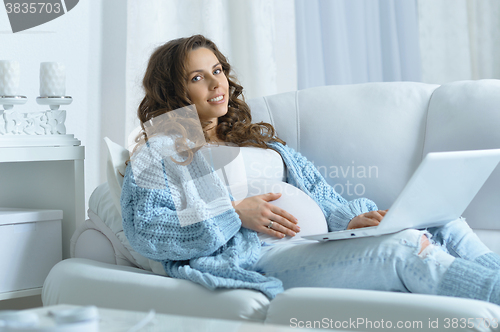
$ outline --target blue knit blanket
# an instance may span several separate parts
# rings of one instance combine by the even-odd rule
[[[211,289],[224,288],[246,288],[261,291],[271,299],[284,290],[281,281],[272,277],[267,277],[251,270],[259,258],[261,246],[256,232],[242,227],[241,221],[231,204],[232,197],[228,192],[224,184],[204,158],[200,151],[194,154],[193,161],[187,165],[176,164],[172,159],[183,160],[175,151],[172,138],[165,136],[152,139],[132,156],[124,178],[121,200],[124,232],[134,250],[147,258],[162,262],[167,274],[172,277],[190,280]],[[326,181],[311,162],[291,148],[274,141],[267,145],[281,154],[287,168],[287,182],[308,194],[322,209],[330,231],[344,230],[351,219],[360,214],[378,209],[374,202],[364,198],[346,202]]]

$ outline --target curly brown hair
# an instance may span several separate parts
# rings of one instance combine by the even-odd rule
[[[250,146],[264,148],[269,148],[265,142],[275,141],[287,144],[276,136],[275,130],[271,124],[263,122],[253,123],[250,110],[243,97],[243,87],[237,83],[236,79],[231,73],[231,67],[226,58],[212,41],[201,35],[194,35],[190,37],[172,40],[157,48],[151,55],[143,81],[145,96],[141,102],[137,112],[141,125],[142,130],[135,142],[147,141],[151,133],[147,133],[145,125],[153,119],[172,111],[192,104],[187,92],[187,76],[186,63],[189,52],[203,47],[212,51],[220,63],[229,84],[229,91],[228,110],[226,114],[218,118],[218,123],[215,129],[216,136],[219,140],[241,146]],[[168,127],[173,131],[181,134],[185,132],[185,128],[195,124],[187,120],[178,119],[176,127]],[[183,155],[189,163],[192,158],[193,151],[186,147],[185,142],[179,141],[175,143],[177,148],[184,151]],[[205,139],[204,144],[209,141],[207,127],[211,122],[207,121],[202,123]]]

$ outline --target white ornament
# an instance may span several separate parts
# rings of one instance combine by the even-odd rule
[[[0,96],[17,96],[20,82],[20,66],[18,61],[14,61],[0,60]]]
[[[21,113],[14,111],[5,111],[4,114],[0,115],[0,134],[3,135],[66,135],[66,128],[64,123],[66,118],[66,111],[54,111],[50,110],[50,111],[31,113]]]
[[[4,114],[0,114],[0,135],[2,135],[6,134],[6,125],[5,127],[6,123],[4,117],[5,115]]]
[[[15,111],[5,111],[4,113],[5,123],[6,121],[5,129],[7,133],[18,134],[22,133],[23,132],[22,127],[24,117],[19,113]]]
[[[40,65],[40,97],[59,96],[65,96],[66,90],[65,83],[66,85],[66,72],[64,64],[60,63],[52,62],[42,62]]]

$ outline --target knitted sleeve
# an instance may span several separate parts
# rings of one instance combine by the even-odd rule
[[[211,169],[199,152],[195,153],[195,157],[189,165],[180,165],[171,160],[170,156],[175,156],[171,149],[172,141],[166,139],[151,141],[139,151],[133,155],[126,171],[122,189],[121,201],[124,232],[132,247],[140,254],[150,259],[160,261],[172,260],[178,261],[211,255],[224,245],[240,230],[241,221],[233,208],[227,191],[221,180]]]
[[[350,220],[359,215],[371,211],[378,210],[376,204],[372,201],[366,198],[361,198],[350,201],[345,200],[342,196],[338,194],[332,186],[330,186],[314,165],[305,157],[300,153],[287,146],[280,145],[291,158],[291,165],[287,165],[289,170],[296,173],[296,178],[289,176],[289,182],[308,193],[318,204],[323,210],[328,226],[329,231],[345,230]]]

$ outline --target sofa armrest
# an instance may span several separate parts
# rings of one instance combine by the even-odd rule
[[[72,258],[61,261],[53,267],[45,281],[42,292],[42,301],[44,306],[61,304],[84,305],[93,305],[104,308],[140,311],[148,311],[153,308],[157,313],[246,321],[263,322],[270,302],[265,295],[257,291],[245,289],[221,290],[212,291],[202,286],[186,280],[170,278],[132,267],[114,265],[81,258]]]
[[[285,325],[295,328],[301,327],[343,329],[353,331],[359,330],[363,331],[391,329],[407,330],[411,326],[414,330],[423,331],[453,330],[454,322],[460,326],[466,325],[464,331],[488,331],[497,330],[500,318],[500,306],[483,301],[449,297],[415,294],[346,289],[308,288],[291,288],[280,294],[271,302],[265,323]],[[489,323],[497,328],[487,327]],[[402,328],[398,328],[398,324],[403,324]],[[467,325],[473,326],[467,329]]]

